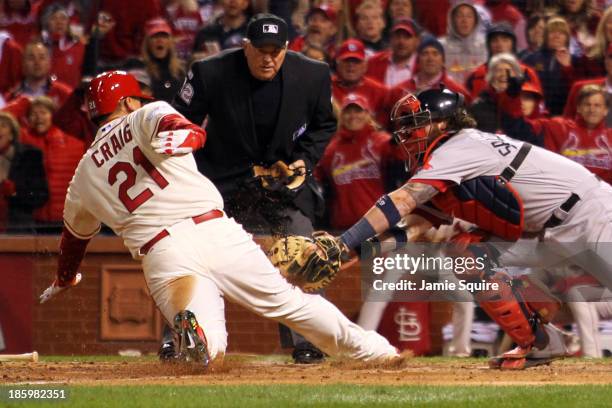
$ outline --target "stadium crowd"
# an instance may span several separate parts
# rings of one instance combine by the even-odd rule
[[[503,133],[555,151],[584,165],[606,181],[612,184],[612,1],[606,0],[215,0],[0,0],[0,227],[0,231],[39,233],[60,231],[64,197],[73,172],[96,130],[87,118],[84,92],[93,75],[113,68],[134,73],[144,90],[155,98],[171,102],[179,91],[192,62],[241,45],[251,15],[268,11],[284,18],[290,26],[289,49],[329,64],[332,70],[332,92],[339,127],[313,174],[324,189],[323,211],[316,223],[341,230],[355,223],[380,195],[406,180],[401,155],[392,139],[389,115],[393,106],[403,95],[442,86],[463,94],[480,130]],[[522,87],[517,94],[508,92],[511,77],[521,78]]]

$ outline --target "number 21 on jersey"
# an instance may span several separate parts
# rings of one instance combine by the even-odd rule
[[[118,197],[127,210],[132,213],[139,207],[151,198],[155,194],[147,187],[133,198],[128,194],[128,190],[135,185],[137,176],[137,171],[131,162],[118,161],[109,170],[108,177],[108,181],[111,186],[117,182],[119,173],[124,173],[126,178],[119,186]],[[146,157],[137,145],[132,152],[134,165],[141,166],[160,188],[163,189],[167,187],[169,183],[164,177]]]

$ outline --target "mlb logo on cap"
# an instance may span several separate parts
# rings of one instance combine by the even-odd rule
[[[262,47],[269,45],[279,48],[283,48],[286,46],[288,37],[288,27],[284,20],[277,16],[270,14],[261,13],[252,17],[247,26],[246,37],[255,47]]]
[[[277,34],[278,32],[278,25],[270,24],[264,24],[263,27],[263,33],[272,33]]]

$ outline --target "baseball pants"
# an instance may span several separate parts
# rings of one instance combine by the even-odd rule
[[[298,332],[327,354],[343,356],[366,361],[396,357],[398,352],[386,339],[375,332],[364,330],[344,316],[334,305],[318,295],[306,294],[286,281],[244,229],[232,219],[223,217],[195,225],[191,218],[168,228],[169,236],[158,242],[143,259],[143,270],[151,295],[165,318],[170,322],[180,310],[187,309],[193,312],[206,335],[211,358],[221,357],[225,353],[227,342],[224,307],[224,298],[236,303],[259,315],[275,320]]]

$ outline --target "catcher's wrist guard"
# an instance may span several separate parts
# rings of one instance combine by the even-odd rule
[[[323,232],[315,232],[311,238],[300,236],[288,236],[277,240],[269,250],[268,255],[271,262],[277,268],[290,284],[300,287],[305,292],[310,293],[317,292],[329,285],[336,276],[340,269],[343,250],[341,244],[330,234]]]

